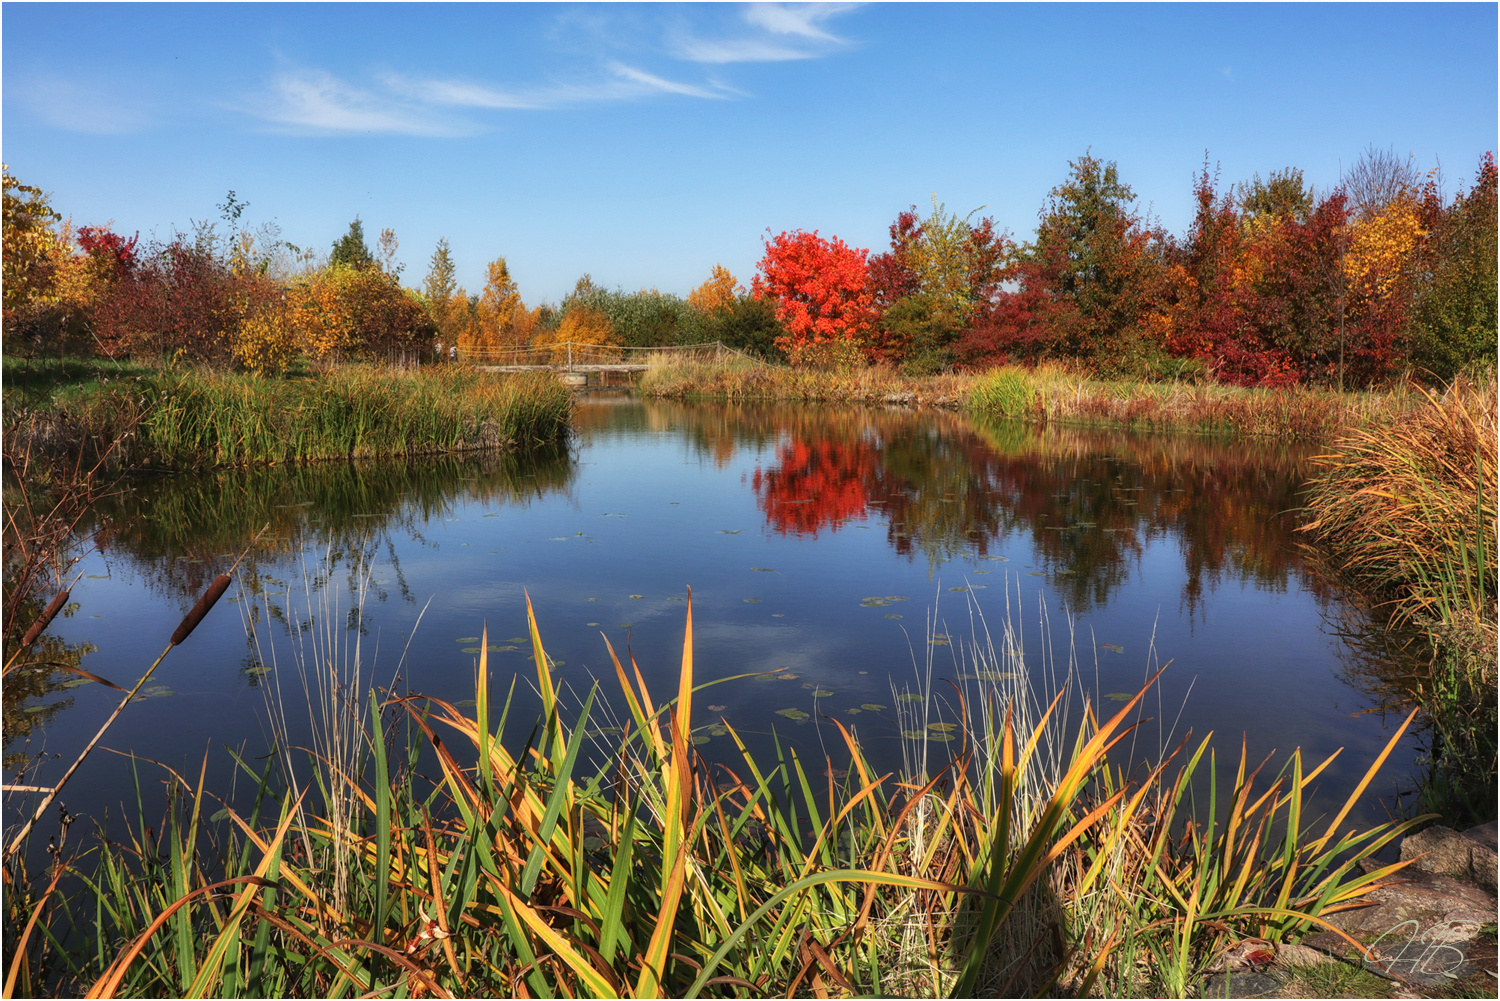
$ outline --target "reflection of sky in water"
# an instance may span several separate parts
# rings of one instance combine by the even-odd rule
[[[1069,616],[1060,579],[1047,576],[1026,524],[999,528],[984,557],[960,544],[962,556],[938,563],[894,552],[883,507],[810,536],[771,531],[750,480],[776,458],[777,436],[761,434],[752,442],[694,441],[692,428],[662,429],[691,408],[613,407],[628,430],[595,430],[608,416],[590,414],[577,443],[573,479],[523,503],[458,494],[410,532],[394,526],[371,551],[376,596],[365,607],[366,684],[402,673],[401,688],[456,700],[473,698],[474,640],[488,624],[492,654],[496,699],[518,678],[519,708],[509,732],[522,736],[530,722],[532,668],[526,636],[525,595],[529,591],[549,654],[563,663],[559,675],[580,690],[599,676],[607,697],[616,687],[602,632],[624,659],[630,648],[658,699],[676,688],[687,586],[692,586],[699,679],[784,669],[795,681],[740,680],[717,686],[700,696],[694,722],[709,723],[711,703],[761,748],[773,727],[805,757],[838,744],[836,733],[776,716],[777,709],[814,710],[816,688],[832,691],[816,707],[858,729],[885,768],[899,765],[893,712],[846,714],[865,702],[895,707],[891,684],[912,685],[927,655],[927,618],[934,613],[957,645],[935,649],[936,677],[955,676],[954,656],[985,623],[998,638],[1008,606],[1034,665],[1040,654],[1040,601],[1045,601],[1057,650],[1066,659]],[[1389,719],[1359,715],[1361,697],[1338,680],[1340,644],[1326,629],[1318,597],[1295,568],[1286,587],[1237,578],[1230,564],[1191,612],[1185,605],[1185,543],[1171,531],[1141,530],[1118,568],[1124,582],[1074,621],[1076,654],[1086,686],[1100,694],[1134,691],[1156,663],[1172,662],[1147,710],[1178,733],[1215,731],[1221,764],[1230,768],[1246,731],[1253,763],[1275,750],[1275,767],[1300,743],[1313,763],[1343,745],[1348,749],[1321,784],[1332,794],[1348,789],[1388,736]],[[104,743],[193,769],[208,749],[212,774],[228,776],[222,745],[265,753],[263,698],[242,669],[253,655],[239,615],[248,603],[227,601],[168,659],[153,680],[176,693],[131,707]],[[128,687],[159,652],[193,596],[166,597],[122,550],[79,565],[86,577],[73,592],[82,610],[53,627],[71,641],[89,639],[101,647],[83,666]],[[75,708],[32,742],[68,759],[115,705],[105,689],[76,689]],[[124,760],[99,754],[69,788],[68,808],[134,801]],[[306,618],[302,555],[263,561],[261,571],[291,583],[294,617]],[[1387,795],[1412,768],[1410,749],[1397,757],[1379,788]],[[276,643],[282,672],[289,668],[287,632],[262,624],[261,639]],[[333,574],[342,619],[350,605],[343,563]],[[729,737],[703,745],[704,754],[729,756]],[[311,568],[327,555],[315,540],[304,555]],[[1158,743],[1154,723],[1142,743]],[[1384,817],[1373,805],[1364,819]]]

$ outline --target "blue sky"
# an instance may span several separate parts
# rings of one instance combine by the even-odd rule
[[[419,285],[438,238],[450,240],[461,283],[478,292],[486,262],[504,254],[528,304],[562,298],[585,271],[603,286],[687,294],[721,262],[748,285],[768,230],[811,229],[878,252],[897,213],[913,203],[927,209],[932,193],[961,215],[978,206],[1021,241],[1030,237],[1047,194],[1085,150],[1117,165],[1139,202],[1177,235],[1190,224],[1192,183],[1207,154],[1225,185],[1292,165],[1323,190],[1369,146],[1413,155],[1422,170],[1441,164],[1449,189],[1469,183],[1481,154],[1498,146],[1496,4],[939,5],[83,4],[5,2],[3,9],[3,156],[15,176],[46,191],[72,221],[162,237],[216,215],[228,189],[250,205],[243,222],[276,221],[287,241],[328,249],[357,213],[371,239],[386,225],[397,231],[406,284]]]

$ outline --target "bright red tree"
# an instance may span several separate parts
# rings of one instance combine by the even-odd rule
[[[856,342],[877,319],[867,260],[868,250],[851,248],[840,239],[824,240],[815,232],[783,232],[768,241],[751,286],[754,297],[774,299],[777,319],[786,327],[789,335],[777,338],[777,346],[785,352],[840,340]]]

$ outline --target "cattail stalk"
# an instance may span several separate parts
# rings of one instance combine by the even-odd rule
[[[21,644],[22,649],[30,647],[67,603],[70,593],[70,589],[65,589],[56,595],[43,612],[33,623],[24,635]]]
[[[178,645],[187,638],[227,589],[232,579],[227,573],[218,576],[198,600],[173,633],[170,642],[171,647]]]
[[[172,648],[182,643],[224,593],[232,578],[227,574],[222,574],[215,579],[189,612],[173,634],[169,644],[125,696],[61,778],[44,798],[21,829],[4,849],[6,857],[14,854],[64,786],[125,708],[145,684]]]

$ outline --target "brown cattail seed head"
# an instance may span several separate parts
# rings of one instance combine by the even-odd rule
[[[178,626],[171,638],[171,645],[175,646],[185,640],[227,589],[231,580],[229,574],[221,574],[215,579]]]
[[[40,616],[33,623],[23,637],[21,645],[23,649],[31,646],[66,604],[69,597],[70,591],[65,589],[55,597]]]

